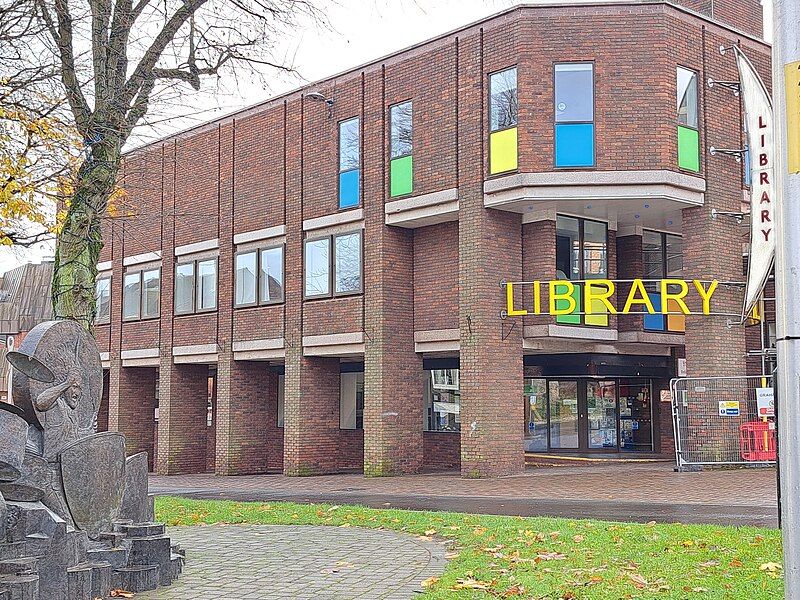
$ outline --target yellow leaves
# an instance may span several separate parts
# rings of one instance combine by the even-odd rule
[[[781,564],[773,562],[768,562],[760,565],[758,569],[771,577],[776,578],[780,577],[782,568]]]
[[[111,591],[110,597],[115,598],[132,598],[136,595],[132,592],[121,589],[115,589]]]
[[[458,579],[457,581],[450,589],[454,591],[467,590],[488,590],[492,588],[495,582],[490,581],[481,581],[470,577],[466,579]]]
[[[434,529],[429,529],[424,532],[425,536],[432,536],[436,534],[438,530]]]
[[[439,581],[439,577],[434,576],[430,577],[429,577],[421,582],[421,585],[423,589],[427,589],[431,588]]]

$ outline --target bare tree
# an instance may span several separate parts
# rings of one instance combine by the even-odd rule
[[[152,107],[190,86],[199,91],[203,77],[229,75],[243,68],[262,73],[270,69],[289,70],[282,60],[273,56],[276,41],[291,32],[301,18],[320,22],[325,20],[312,0],[2,0],[26,5],[34,17],[27,43],[43,55],[42,65],[54,62],[70,117],[82,141],[81,158],[66,205],[66,215],[58,238],[52,291],[55,316],[76,320],[88,328],[94,319],[96,266],[102,246],[101,221],[116,185],[123,146]]]

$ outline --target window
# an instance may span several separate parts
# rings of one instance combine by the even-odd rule
[[[215,310],[217,306],[217,273],[218,265],[216,257],[176,265],[175,288],[175,314],[184,314]]]
[[[425,389],[425,399],[427,419],[427,431],[450,431],[455,432],[460,431],[460,406],[459,369],[439,369],[429,371],[430,377]]]
[[[194,262],[176,265],[175,276],[175,294],[174,298],[176,314],[186,314],[194,312]]]
[[[607,224],[599,222],[558,215],[556,226],[556,259],[557,279],[576,281],[596,279],[606,279],[608,275],[607,252]],[[581,315],[585,312],[582,300],[582,288],[580,284],[575,284],[572,296],[576,304],[572,314],[558,315],[555,322],[562,324],[601,326],[608,326],[607,308],[601,301],[595,300],[591,307],[594,314]],[[555,307],[560,310],[567,310],[571,304],[568,298],[556,300]],[[555,290],[561,294],[568,292],[568,287],[558,285]]]
[[[339,208],[346,208],[356,206],[360,203],[360,119],[356,117],[339,123]]]
[[[95,295],[96,305],[96,311],[95,322],[99,324],[110,322],[111,284],[111,277],[101,277],[96,280],[96,291]]]
[[[129,272],[124,275],[123,282],[123,320],[129,320],[156,318],[160,313],[160,268],[141,271]]]
[[[681,278],[683,266],[682,253],[682,240],[680,236],[660,232],[645,230],[642,237],[643,259],[643,279],[648,280],[658,280],[666,278],[677,279]],[[668,312],[679,314],[644,314],[643,329],[652,331],[685,332],[685,316],[681,313],[680,308],[674,300],[670,300],[667,307]],[[660,288],[660,283],[647,283],[646,287],[655,312],[662,311]]]
[[[677,67],[677,111],[678,133],[678,163],[680,168],[696,172],[700,172],[699,139],[698,85],[696,72],[682,67]]]
[[[555,167],[590,167],[595,165],[594,130],[594,76],[592,63],[566,63],[555,65]]]
[[[412,101],[408,101],[390,107],[390,196],[394,197],[409,194],[413,191],[413,160],[412,156],[413,144]]]
[[[333,287],[333,295],[344,295],[362,292],[362,232],[346,233],[305,241],[305,298],[329,297]]]
[[[518,149],[517,134],[518,114],[517,71],[516,66],[503,71],[491,74],[489,84],[490,89],[489,108],[490,113],[489,117],[490,123],[489,149],[490,174],[516,170],[518,166]]]
[[[236,255],[235,264],[235,303],[236,307],[254,306],[258,304],[269,304],[283,301],[283,273],[284,269],[283,254],[283,246],[260,249],[240,253]]]
[[[141,286],[141,272],[129,273],[124,275],[123,284],[123,320],[129,320],[139,319],[140,314]]]
[[[363,429],[364,395],[364,372],[340,373],[340,429]]]

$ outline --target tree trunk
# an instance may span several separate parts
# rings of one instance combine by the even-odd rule
[[[99,255],[103,246],[101,219],[106,211],[109,198],[115,187],[120,161],[120,146],[107,139],[92,145],[92,150],[80,167],[73,195],[69,202],[66,217],[57,239],[52,287],[53,312],[55,318],[74,320],[89,330],[94,322],[96,310],[95,285]]]

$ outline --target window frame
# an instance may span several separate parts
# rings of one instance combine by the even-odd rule
[[[337,210],[342,211],[354,209],[359,207],[363,204],[362,200],[363,194],[361,182],[361,175],[363,167],[362,162],[362,144],[363,140],[362,121],[361,114],[339,120],[337,126],[337,179],[336,183],[337,187]],[[342,170],[342,127],[344,124],[354,120],[357,121],[358,141],[358,166],[348,169]],[[355,205],[341,206],[341,175],[353,171],[358,171],[358,201]]]
[[[698,162],[698,166],[697,170],[681,166],[680,140],[676,138],[676,164],[680,172],[692,173],[696,175],[704,173],[704,155],[702,151],[703,146],[701,136],[701,105],[702,107],[701,95],[702,87],[700,83],[700,70],[685,65],[677,62],[675,71],[676,75],[675,83],[676,81],[675,109],[674,118],[676,130],[676,135],[679,135],[679,129],[683,128],[691,130],[697,133],[698,146],[697,150]],[[696,97],[696,106],[697,122],[696,126],[681,123],[680,119],[678,101],[678,74],[680,70],[686,71],[695,75]]]
[[[388,158],[390,162],[396,159],[404,158],[408,156],[413,156],[414,144],[414,125],[413,121],[414,107],[414,102],[413,97],[393,103],[388,106],[389,116],[389,139]],[[399,107],[405,104],[411,104],[411,112],[410,116],[411,120],[411,150],[407,153],[393,156],[392,118],[393,110],[398,107]]]
[[[194,276],[194,314],[199,314],[213,312],[217,311],[219,306],[219,256],[214,256],[216,257],[195,259]],[[215,277],[215,299],[213,308],[198,308],[199,293],[200,293],[198,268],[200,262],[211,262],[214,261]]]
[[[667,238],[670,236],[679,238],[682,242],[682,250],[683,248],[683,236],[677,233],[653,229],[644,228],[642,238],[644,241],[644,232],[660,235],[661,273],[660,278],[665,279],[669,277],[667,272],[668,268],[668,249]],[[645,318],[642,319],[642,330],[651,333],[656,333],[678,335],[685,333],[685,331],[672,330],[668,328],[667,314],[663,314],[664,320],[664,327],[660,329],[647,328],[645,325]],[[642,245],[642,254],[644,254],[644,242]],[[681,255],[683,258],[683,251]],[[647,289],[648,293],[651,291]]]
[[[285,275],[286,247],[286,243],[278,243],[257,248],[257,304],[260,306],[267,306],[285,303]],[[263,253],[275,249],[281,249],[281,273],[282,277],[281,290],[281,295],[279,299],[264,301],[261,297],[261,282],[263,259]]]
[[[122,322],[129,322],[141,320],[142,288],[142,270],[132,270],[130,271],[123,272],[122,281]],[[134,316],[125,316],[126,285],[126,279],[133,276],[137,276],[139,285],[137,310]]]
[[[173,273],[174,278],[173,289],[173,315],[178,316],[189,315],[196,314],[196,282],[197,278],[196,267],[196,260],[185,260],[174,263]],[[177,305],[175,299],[177,296],[177,286],[178,282],[177,271],[180,266],[192,265],[192,282],[190,298],[191,296],[191,309],[187,311],[178,311]]]
[[[609,222],[594,218],[589,218],[563,213],[557,213],[556,218],[556,239],[558,236],[558,216],[578,220],[578,236],[579,246],[578,251],[579,277],[575,280],[567,279],[563,281],[576,282],[592,281],[586,278],[585,265],[585,222],[588,221],[604,225],[605,227],[605,262],[606,274],[605,279],[608,279],[610,266],[609,263],[609,230],[610,232]],[[592,316],[584,314],[584,307],[580,305],[578,307],[580,314],[574,316],[580,316],[580,324],[558,323],[558,325],[573,327],[585,327],[602,329],[611,327],[610,319],[612,315],[610,313],[606,313],[609,319],[609,325],[597,325],[586,322],[586,316]],[[583,288],[581,291],[581,304],[582,304],[584,296]],[[558,250],[556,245],[556,258]],[[577,285],[582,286],[586,284],[585,283]]]
[[[94,324],[99,325],[110,324],[111,320],[111,300],[113,288],[112,287],[112,282],[113,274],[109,274],[105,275],[100,275],[95,278],[95,304],[96,310],[95,315]],[[108,314],[101,318],[97,309],[99,305],[98,300],[97,288],[99,281],[108,281]]]
[[[499,132],[518,127],[519,125],[519,72],[518,63],[514,63],[502,68],[487,73],[488,81],[487,89],[488,123],[488,131],[489,135]],[[517,114],[515,124],[493,129],[492,122],[492,78],[495,76],[511,70],[515,70],[517,105]]]
[[[326,299],[359,295],[363,294],[364,286],[364,229],[346,231],[309,237],[303,240],[303,277],[302,281],[303,295],[303,300]],[[335,287],[336,281],[335,277],[336,265],[336,249],[335,240],[339,237],[349,236],[355,234],[359,234],[359,290],[343,292],[336,292]],[[321,240],[328,240],[329,246],[328,269],[328,293],[308,295],[306,290],[307,244]]]
[[[233,256],[234,274],[233,305],[235,309],[258,306],[259,294],[260,290],[259,286],[260,264],[260,250],[256,248],[253,249],[236,251]],[[238,303],[236,300],[236,287],[239,279],[237,262],[239,257],[250,254],[255,254],[255,271],[254,276],[255,280],[254,291],[254,302]]]
[[[553,169],[578,170],[597,169],[597,128],[596,124],[597,116],[597,98],[596,59],[590,59],[588,60],[562,61],[554,61],[552,68],[552,85],[553,145]],[[556,98],[557,91],[556,74],[556,70],[559,65],[579,65],[582,64],[587,64],[591,65],[592,81],[592,121],[568,121],[560,122],[558,119]],[[559,124],[582,125],[592,124],[592,134],[593,156],[591,165],[577,166],[559,166],[557,160],[556,128]]]
[[[161,314],[161,306],[162,274],[162,268],[160,265],[153,268],[146,268],[141,270],[140,281],[141,294],[139,311],[140,315],[140,320],[151,320],[160,318]],[[158,303],[158,311],[156,315],[144,316],[145,295],[144,274],[150,272],[154,272],[158,271],[158,296],[159,294]]]
[[[366,378],[364,369],[359,371],[340,371],[339,376],[339,431],[363,431],[364,427],[364,415],[366,400]],[[354,416],[355,420],[354,427],[343,427],[342,420],[342,403],[343,399],[342,390],[343,377],[347,375],[351,375],[355,376]],[[359,411],[358,390],[360,382],[364,389],[362,394],[361,417],[361,427],[359,427]],[[359,382],[360,375],[361,381]]]

